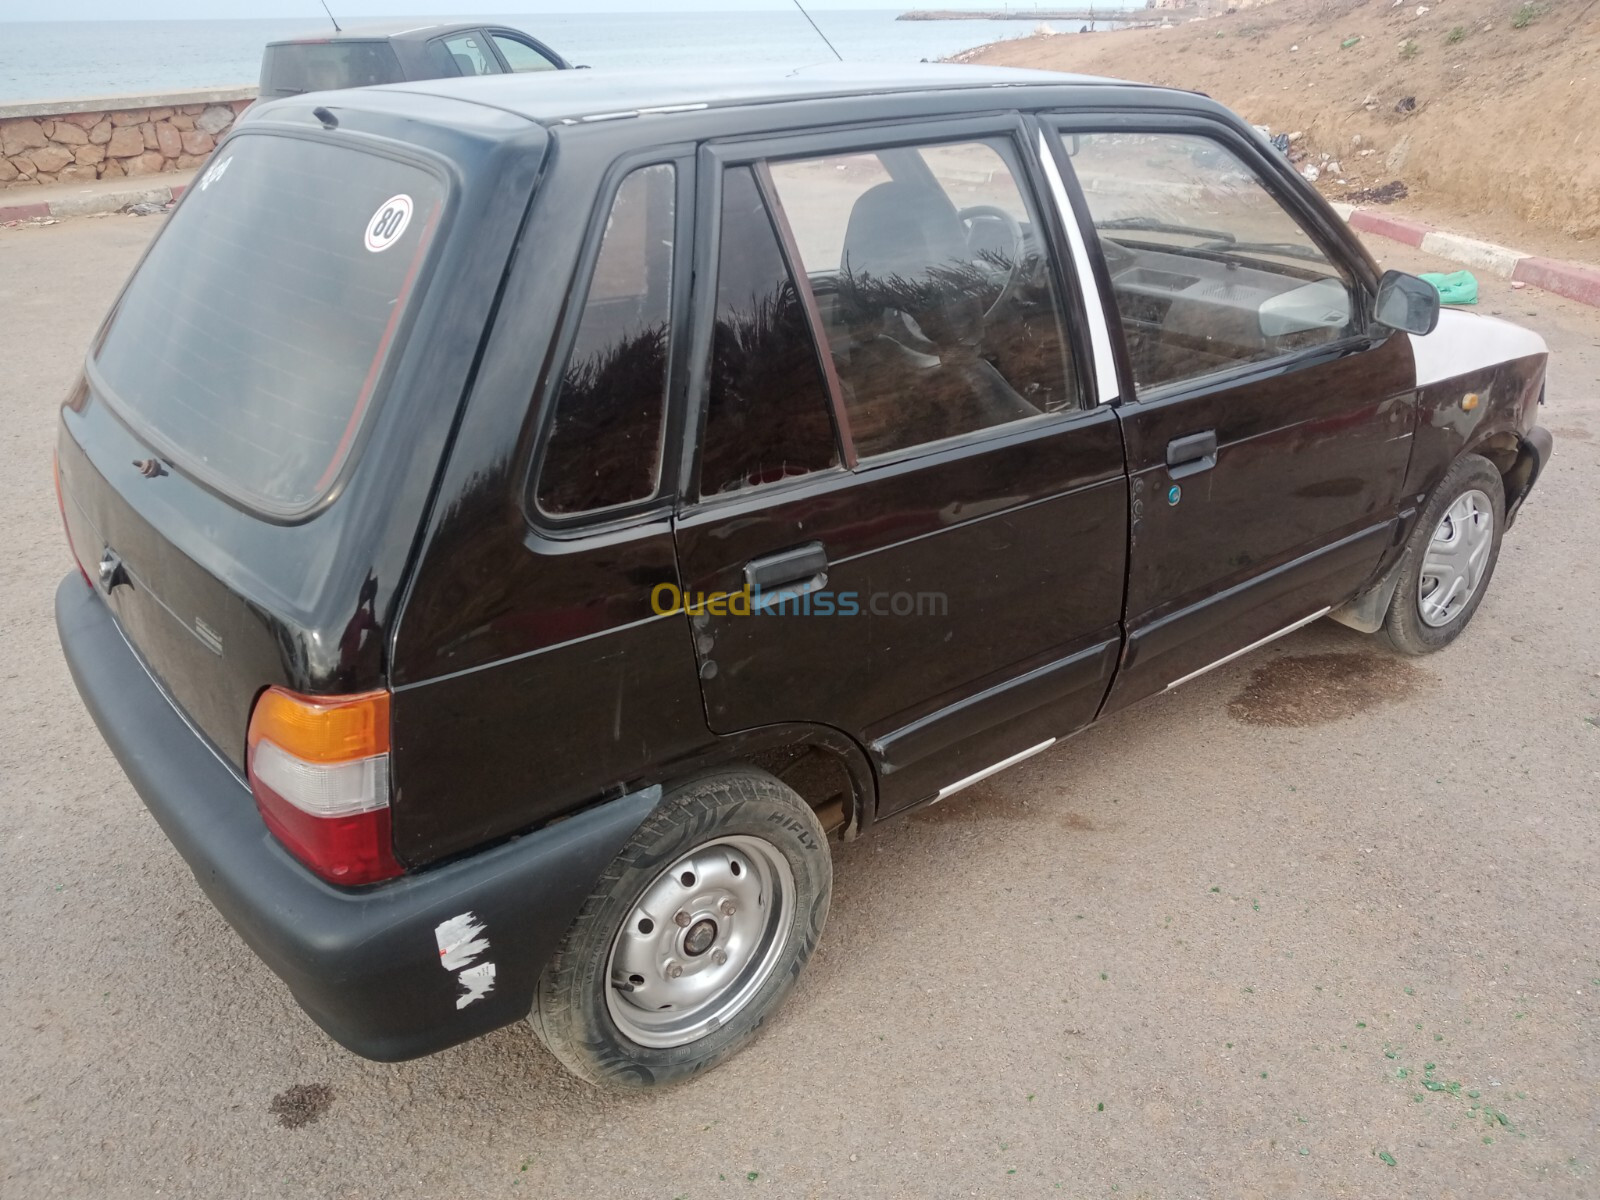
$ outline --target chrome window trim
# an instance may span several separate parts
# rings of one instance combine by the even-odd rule
[[[1110,330],[1082,230],[1066,189],[1064,180],[1045,134],[1040,132],[1038,150],[1050,192],[1067,235],[1072,263],[1087,316],[1097,404],[1116,403],[1120,393]]]

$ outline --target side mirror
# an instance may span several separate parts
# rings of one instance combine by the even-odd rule
[[[1387,271],[1379,282],[1373,318],[1381,326],[1417,335],[1430,334],[1438,324],[1441,307],[1440,293],[1433,285],[1415,276],[1399,271]]]

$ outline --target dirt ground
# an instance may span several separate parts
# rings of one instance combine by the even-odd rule
[[[1600,312],[1488,279],[1482,308],[1531,324],[1549,339],[1555,459],[1506,544],[1491,591],[1466,637],[1437,657],[1401,662],[1348,630],[1322,622],[838,853],[833,916],[812,966],[761,1040],[726,1067],[691,1085],[645,1097],[600,1094],[566,1077],[523,1026],[412,1064],[381,1065],[354,1058],[323,1037],[217,915],[126,782],[78,701],[54,640],[51,593],[70,565],[48,476],[56,408],[95,323],[160,218],[110,217],[0,233],[0,441],[14,469],[0,477],[9,568],[0,578],[4,683],[0,690],[0,920],[0,1195],[7,1197],[829,1197],[1576,1197],[1600,1194],[1600,656],[1592,600],[1599,591]],[[1424,270],[1445,265],[1380,241],[1386,264]]]
[[[1318,180],[1325,193],[1339,200],[1360,189],[1401,179],[1411,192],[1395,211],[1425,211],[1450,227],[1541,253],[1557,253],[1543,242],[1550,233],[1586,240],[1600,237],[1600,4],[1589,0],[1282,0],[1167,28],[1004,41],[958,57],[966,61],[1082,72],[1202,91],[1275,132],[1304,133],[1294,149],[1321,167],[1324,153],[1343,170]],[[1563,256],[1594,261],[1600,253],[1592,244],[1586,252],[1567,248]]]

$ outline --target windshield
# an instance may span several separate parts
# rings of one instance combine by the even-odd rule
[[[437,177],[417,165],[315,139],[245,133],[225,144],[170,219],[118,303],[90,365],[91,376],[117,410],[181,468],[253,508],[278,516],[302,512],[326,494],[341,469],[372,402],[385,357],[393,343],[443,204],[445,187]]]
[[[1313,280],[1338,277],[1342,273],[1302,225],[1265,184],[1259,169],[1210,136],[1183,132],[1130,132],[1075,134],[1073,164],[1101,238],[1134,250],[1155,250],[1174,255],[1244,263],[1288,277]]]

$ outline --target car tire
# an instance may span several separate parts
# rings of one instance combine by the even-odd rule
[[[812,810],[798,794],[764,771],[731,769],[697,777],[670,790],[601,877],[538,982],[530,1022],[551,1053],[576,1076],[600,1086],[638,1090],[684,1080],[721,1062],[747,1044],[781,1003],[813,951],[826,920],[832,889],[831,856],[825,833]]]
[[[1398,565],[1399,581],[1383,625],[1383,636],[1394,649],[1411,656],[1432,653],[1453,642],[1469,623],[1487,591],[1497,561],[1505,520],[1504,482],[1495,467],[1483,457],[1468,454],[1456,460],[1424,508]]]

